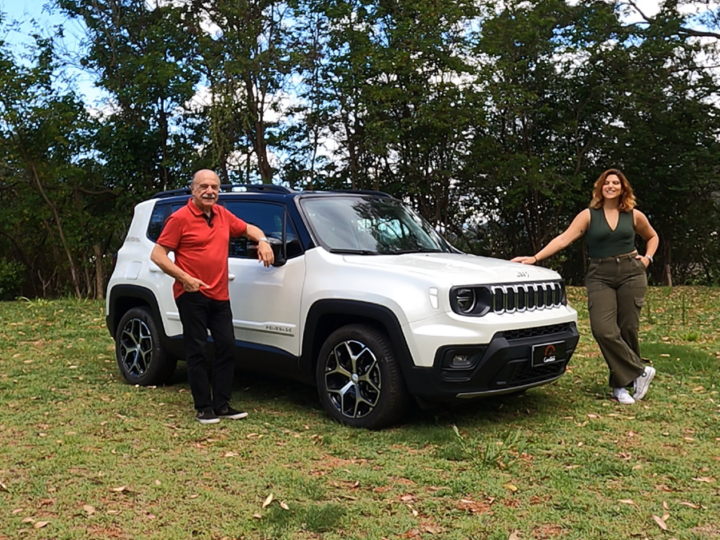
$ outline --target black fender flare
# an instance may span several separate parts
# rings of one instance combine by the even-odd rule
[[[309,309],[303,332],[302,349],[299,361],[299,372],[305,376],[314,379],[315,364],[317,355],[327,336],[335,330],[348,324],[363,322],[380,326],[387,333],[392,345],[406,383],[413,379],[412,372],[415,366],[401,326],[394,312],[386,306],[355,300],[333,299],[326,299],[315,302]],[[321,319],[330,315],[334,323],[329,327],[321,328]]]
[[[156,297],[151,290],[141,286],[124,284],[111,287],[106,318],[106,325],[113,340],[117,330],[117,326],[124,313],[133,307],[143,305],[148,307],[154,320],[156,321],[162,346],[173,355],[182,357],[182,341],[181,336],[171,339],[165,332],[163,320]]]

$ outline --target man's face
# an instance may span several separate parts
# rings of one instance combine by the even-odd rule
[[[204,212],[209,212],[211,208],[217,200],[220,183],[218,177],[213,173],[207,173],[197,175],[193,181],[191,189],[192,197],[195,204],[199,208]]]

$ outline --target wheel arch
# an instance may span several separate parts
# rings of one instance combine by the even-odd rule
[[[114,337],[120,320],[126,312],[135,307],[148,307],[155,320],[160,322],[161,333],[164,335],[164,331],[160,314],[156,298],[152,292],[146,288],[133,285],[117,285],[111,289],[106,323],[110,334]]]
[[[410,371],[413,367],[412,357],[400,324],[395,314],[387,307],[376,304],[354,300],[332,299],[318,301],[312,305],[308,313],[303,334],[302,349],[299,370],[302,375],[314,380],[314,376],[318,355],[326,339],[337,329],[350,324],[366,324],[382,331],[388,335],[396,358],[406,381]]]

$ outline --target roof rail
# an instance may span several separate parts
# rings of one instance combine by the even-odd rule
[[[281,185],[271,184],[222,184],[219,191],[222,193],[241,192],[268,192],[284,194],[293,193],[293,190]],[[164,198],[182,195],[190,195],[191,191],[190,187],[182,188],[158,192],[150,198]]]
[[[344,189],[336,189],[329,192],[337,193],[358,194],[363,194],[379,196],[383,197],[394,198],[393,196],[385,192],[370,190],[345,189]]]

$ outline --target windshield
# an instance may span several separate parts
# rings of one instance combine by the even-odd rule
[[[450,252],[451,248],[430,225],[398,201],[389,198],[352,196],[302,197],[300,204],[311,225],[314,233],[322,245],[333,253],[391,254],[426,252]]]

